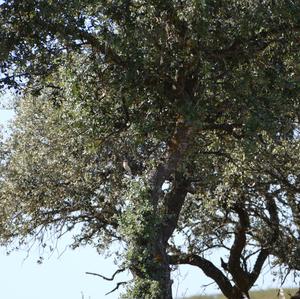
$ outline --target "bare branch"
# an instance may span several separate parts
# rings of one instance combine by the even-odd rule
[[[120,273],[125,271],[126,269],[127,268],[122,268],[120,269],[119,269],[113,273],[114,274],[110,277],[107,277],[97,273],[90,272],[86,272],[86,274],[91,275],[97,276],[100,277],[105,280],[112,281],[113,281],[116,275]]]
[[[109,292],[104,295],[108,295],[116,291],[116,289],[117,291],[119,287],[128,283],[130,282],[128,281],[124,281],[122,282],[118,282],[115,288],[113,289]]]

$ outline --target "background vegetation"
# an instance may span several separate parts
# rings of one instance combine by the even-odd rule
[[[273,299],[278,298],[277,293],[278,295],[278,289],[267,289],[269,290],[264,290],[254,291],[250,292],[251,298],[254,299]],[[185,299],[225,299],[226,297],[222,295],[211,295],[209,296],[193,296]],[[289,298],[289,294],[294,294],[296,291],[296,289],[288,288],[286,289],[284,289],[284,291],[286,298],[287,299]]]

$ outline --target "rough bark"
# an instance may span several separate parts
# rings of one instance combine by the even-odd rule
[[[246,272],[241,266],[242,253],[246,245],[246,232],[249,226],[249,217],[246,211],[241,205],[237,204],[235,210],[238,215],[239,219],[239,223],[236,228],[234,240],[233,244],[231,248],[228,263],[228,271],[232,276],[233,280],[240,291],[247,293],[249,289],[249,278]]]
[[[150,177],[150,185],[149,200],[153,209],[153,218],[155,218],[156,214],[163,215],[159,227],[154,230],[154,237],[149,240],[144,246],[150,249],[149,255],[147,259],[152,260],[153,267],[147,271],[149,280],[158,282],[161,293],[161,299],[172,299],[172,285],[170,264],[169,257],[167,253],[168,241],[176,228],[180,212],[189,188],[189,181],[177,171],[178,166],[182,163],[187,152],[192,130],[186,125],[182,119],[179,119],[174,130],[174,133],[168,144],[165,161],[158,166],[152,173]],[[165,181],[172,179],[172,189],[166,195],[162,190],[162,186]],[[134,275],[143,279],[143,273],[137,269],[132,270]]]
[[[167,253],[168,240],[172,235],[176,227],[179,216],[187,191],[189,184],[187,180],[182,177],[176,182],[174,187],[168,196],[164,199],[165,203],[165,214],[166,218],[162,225],[161,231],[159,235],[159,243],[158,254],[162,256],[162,267],[165,274],[166,279],[165,284],[168,290],[167,298],[172,298],[171,291],[172,282],[170,278],[170,262]]]

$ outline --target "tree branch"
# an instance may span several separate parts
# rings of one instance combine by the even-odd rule
[[[120,66],[126,67],[127,63],[106,43],[98,41],[100,40],[96,36],[91,33],[81,30],[75,26],[71,27],[64,24],[55,23],[47,22],[39,18],[35,21],[45,30],[46,29],[55,35],[60,34],[64,40],[69,36],[72,36],[73,39],[77,39],[84,40],[94,49],[104,55],[113,63]]]
[[[255,264],[251,273],[249,276],[249,283],[251,288],[257,279],[262,269],[264,263],[270,254],[270,250],[269,250],[276,241],[278,239],[279,233],[279,228],[280,222],[278,215],[277,207],[275,199],[273,198],[273,194],[269,193],[268,189],[266,189],[264,195],[266,203],[266,206],[270,216],[270,226],[272,230],[272,233],[271,238],[266,245],[269,247],[262,248],[255,262]]]
[[[97,273],[90,272],[86,272],[86,274],[91,275],[92,275],[100,277],[105,280],[112,281],[113,281],[116,275],[120,273],[125,271],[126,269],[127,268],[122,268],[117,270],[116,270],[111,277],[107,277]]]
[[[187,151],[190,140],[190,136],[192,132],[192,128],[187,125],[181,117],[176,123],[176,127],[174,133],[172,137],[169,141],[167,153],[165,162],[159,164],[157,168],[153,170],[150,176],[151,196],[151,200],[154,207],[156,207],[160,197],[162,193],[161,188],[163,183],[176,171],[178,163],[182,158],[185,152]]]
[[[231,297],[233,288],[228,278],[224,275],[222,271],[217,268],[214,264],[206,259],[199,256],[195,254],[186,254],[180,253],[182,254],[175,255],[171,255],[169,256],[170,264],[175,265],[183,264],[187,264],[199,267],[205,274],[207,276],[214,280],[220,288],[224,295],[229,298]]]
[[[124,281],[122,282],[118,282],[115,288],[110,291],[104,295],[108,295],[114,292],[119,289],[119,287],[128,283],[130,283],[128,281]]]
[[[234,242],[231,248],[228,263],[228,270],[232,276],[234,281],[238,286],[243,288],[244,290],[248,290],[248,277],[246,272],[242,268],[240,264],[242,252],[246,245],[246,231],[249,226],[249,217],[245,209],[243,209],[238,203],[234,208],[238,215],[239,221],[236,229],[235,234]]]
[[[268,257],[270,253],[269,252],[267,249],[261,249],[260,253],[259,253],[254,265],[253,269],[250,274],[249,277],[249,288],[251,288],[253,286],[260,274],[264,263]]]
[[[174,186],[172,191],[166,195],[164,200],[165,206],[165,213],[167,217],[164,223],[163,232],[164,236],[164,240],[166,243],[173,233],[177,225],[178,219],[188,190],[190,184],[188,180],[184,178],[181,174],[177,173],[176,172]]]

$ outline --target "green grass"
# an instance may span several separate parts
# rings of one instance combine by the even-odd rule
[[[278,289],[269,289],[267,290],[256,291],[250,292],[251,299],[277,299]],[[211,295],[209,296],[197,296],[187,297],[184,299],[225,299],[227,298],[221,295]],[[284,294],[285,292],[286,299],[288,299],[290,298],[289,294],[293,294],[298,290],[296,289],[284,289]]]

